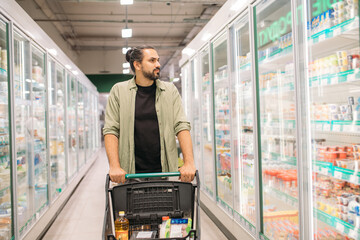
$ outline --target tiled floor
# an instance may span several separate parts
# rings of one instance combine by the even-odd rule
[[[56,239],[63,240],[76,240],[80,239],[93,240],[101,240],[102,236],[105,202],[105,193],[104,189],[105,183],[105,176],[108,171],[108,164],[104,149],[103,149],[100,157],[86,175],[73,195],[50,228],[43,239],[46,240],[52,240]],[[201,212],[201,239],[206,240],[220,240],[227,239],[212,221],[208,217],[202,210]]]

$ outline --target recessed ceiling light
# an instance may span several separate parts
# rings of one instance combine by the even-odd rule
[[[124,28],[123,30],[122,28],[122,38],[131,38],[132,36],[132,29],[128,28]]]
[[[122,48],[122,52],[124,55],[128,52],[127,51],[131,49],[132,48],[128,48],[124,47]]]
[[[130,63],[128,62],[124,63],[123,64],[123,68],[130,68]]]
[[[78,72],[77,71],[73,71],[71,72],[75,75],[78,75]]]
[[[67,64],[68,65],[65,65],[66,68],[70,70],[72,67],[71,66]]]
[[[132,5],[133,4],[133,0],[120,0],[120,4],[123,5]]]
[[[129,74],[130,73],[130,69],[123,69],[123,74]]]

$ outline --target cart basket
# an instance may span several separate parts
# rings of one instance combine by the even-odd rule
[[[155,180],[150,178],[171,177],[180,176],[180,172],[158,173],[126,174],[125,179],[132,179],[149,178],[147,181],[131,182],[117,185],[111,188],[109,175],[107,175],[105,188],[106,192],[106,202],[103,231],[103,240],[110,240],[117,239],[114,237],[115,231],[114,223],[119,211],[125,211],[125,216],[129,221],[129,239],[133,231],[154,231],[158,232],[159,226],[162,222],[162,216],[168,216],[171,218],[192,218],[192,229],[186,237],[166,238],[151,238],[154,239],[170,239],[175,240],[196,239],[200,239],[200,217],[199,213],[200,199],[200,184],[198,172],[197,170],[195,176],[196,184],[177,181],[161,180]],[[193,214],[195,209],[196,215]]]

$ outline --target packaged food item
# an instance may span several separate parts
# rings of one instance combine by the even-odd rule
[[[159,228],[159,236],[160,238],[164,238],[166,237],[165,230],[166,232],[166,227],[168,227],[167,223],[169,219],[169,216],[163,216],[162,219],[162,223]]]
[[[190,218],[185,218],[183,219],[171,219],[170,226],[170,238],[182,237],[186,237],[189,233],[191,229],[192,223],[192,219]]]
[[[143,239],[155,239],[156,237],[157,232],[155,231],[133,231],[132,235],[131,236],[130,240]]]

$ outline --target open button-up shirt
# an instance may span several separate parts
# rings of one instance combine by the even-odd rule
[[[135,115],[135,103],[137,88],[134,77],[133,79],[115,84],[111,89],[106,108],[105,119],[105,124],[103,130],[103,135],[111,134],[117,136],[119,140],[119,155],[120,167],[128,173],[135,173],[134,129]],[[190,124],[187,120],[183,109],[180,95],[174,84],[156,80],[156,94],[155,107],[158,120],[160,135],[161,156],[162,172],[169,172],[178,171],[178,156],[175,136],[181,131],[186,130],[190,130]]]

